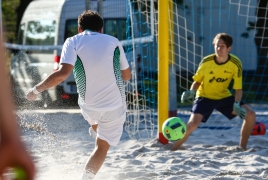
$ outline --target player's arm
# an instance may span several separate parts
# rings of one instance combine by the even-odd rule
[[[235,59],[234,57],[235,62],[236,70],[235,70],[233,79],[234,81],[233,88],[235,91],[235,100],[236,102],[240,102],[242,98],[243,93],[242,88],[242,76],[243,78],[242,74],[243,70],[241,61],[236,57]]]
[[[45,91],[46,90],[59,84],[67,78],[71,73],[73,69],[73,65],[67,64],[62,62],[58,70],[54,72],[43,81],[37,84],[36,86],[36,90],[39,92]]]
[[[234,85],[235,87],[234,86],[235,92],[235,101],[233,105],[233,110],[237,116],[238,115],[241,119],[244,119],[246,115],[246,109],[241,107],[240,104],[242,98],[243,92],[241,86],[242,88],[242,80],[241,76],[235,79]]]
[[[201,83],[200,83],[196,81],[194,81],[191,86],[189,90],[183,92],[181,98],[181,102],[184,103],[186,99],[187,100],[192,99],[195,97],[196,92],[199,87]]]
[[[120,52],[120,62],[121,76],[124,81],[129,81],[131,78],[131,72],[130,67],[125,55],[124,50],[120,42],[118,40],[118,45]]]
[[[239,76],[235,76],[234,79],[234,83],[233,88],[235,91],[235,102],[240,102],[242,98],[243,93],[242,86],[242,74]],[[237,72],[236,74],[238,74]]]
[[[233,110],[237,116],[238,115],[241,119],[244,119],[246,115],[246,109],[241,107],[240,104],[240,102],[242,98],[242,93],[243,95],[242,89],[237,89],[235,93],[235,101],[233,105]]]
[[[181,96],[181,102],[184,103],[186,99],[187,100],[194,99],[195,97],[196,92],[201,84],[202,83],[198,83],[203,81],[202,64],[201,62],[200,64],[197,71],[193,77],[194,82],[192,84],[189,90],[183,92]]]
[[[194,81],[191,86],[190,90],[194,90],[196,92],[199,87],[201,84],[201,83]]]
[[[121,71],[121,75],[123,80],[125,81],[129,81],[131,78],[131,74],[130,67],[126,68],[128,69],[122,70]]]
[[[26,96],[28,100],[32,100],[31,101],[36,99],[38,93],[42,92],[46,90],[59,84],[67,78],[71,73],[73,69],[73,65],[65,63],[61,63],[61,64],[58,70],[49,75],[46,79],[39,83],[32,89],[28,92]]]
[[[196,92],[200,86],[202,84],[199,82],[202,82],[204,77],[204,65],[203,61],[204,61],[203,59],[200,63],[198,68],[194,76],[193,77],[193,82],[190,88],[190,90],[194,90],[194,92]]]
[[[235,101],[233,105],[233,110],[237,116],[238,115],[241,119],[244,119],[246,115],[246,109],[241,107],[240,104],[240,102],[242,98],[243,93],[242,90],[242,71],[243,73],[242,65],[241,61],[238,59],[236,59],[236,62],[237,70],[234,74],[234,83],[233,87],[235,90]]]
[[[236,102],[240,102],[242,98],[243,93],[242,89],[239,89],[235,90],[235,100]]]

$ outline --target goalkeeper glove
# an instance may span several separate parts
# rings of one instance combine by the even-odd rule
[[[195,90],[186,90],[188,91],[184,91],[181,96],[181,101],[183,104],[185,100],[193,99],[195,96]]]
[[[246,115],[246,109],[241,107],[240,108],[240,103],[238,102],[234,102],[233,107],[234,112],[242,119],[244,119]]]

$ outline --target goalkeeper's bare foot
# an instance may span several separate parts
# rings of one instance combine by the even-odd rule
[[[163,147],[167,150],[174,151],[173,148],[174,148],[174,144],[172,143],[168,143],[170,144],[167,144]],[[182,147],[180,147],[176,150],[187,150],[187,148],[181,146]]]
[[[174,143],[172,149],[171,148],[172,151],[181,150],[186,150],[188,149],[182,146],[182,142],[180,141],[178,141]]]
[[[179,141],[174,142],[174,144],[172,148],[172,151],[175,151],[180,149],[183,143],[180,139]]]
[[[247,150],[246,146],[239,145],[241,146],[239,147],[243,149],[243,151],[245,151]]]
[[[165,145],[164,144],[164,148],[167,150],[172,150],[173,144],[174,143],[169,143]]]
[[[174,147],[173,145],[172,151],[181,150],[187,150],[187,148],[182,146],[178,147],[179,148],[174,148]]]

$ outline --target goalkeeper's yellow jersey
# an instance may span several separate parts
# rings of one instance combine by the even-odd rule
[[[229,58],[226,62],[222,64],[218,64],[215,59],[216,58],[215,54],[213,54],[206,56],[200,63],[198,69],[193,77],[194,81],[201,83],[196,93],[196,97],[205,97],[207,98],[216,100],[228,97],[232,95],[229,89],[228,88],[232,79],[234,80],[233,89],[242,89],[242,64],[239,58],[232,54],[229,54]]]

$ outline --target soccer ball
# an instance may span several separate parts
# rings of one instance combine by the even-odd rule
[[[13,172],[14,170],[14,178],[17,180],[24,180],[28,179],[27,176],[27,174],[25,170],[21,168],[17,168],[19,167],[15,168],[14,168]]]
[[[266,127],[264,123],[260,122],[256,122],[252,132],[251,135],[265,135],[266,133]]]
[[[186,132],[186,126],[185,124],[180,118],[176,117],[171,117],[164,122],[162,126],[162,132],[165,138],[171,141],[174,141],[179,140],[183,138]]]

